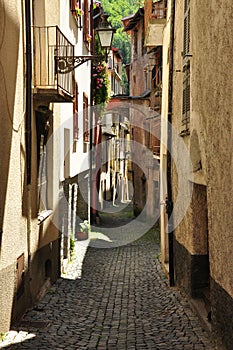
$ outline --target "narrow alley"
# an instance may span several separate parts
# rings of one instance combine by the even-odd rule
[[[159,231],[154,228],[138,239],[126,245],[107,249],[88,246],[87,241],[76,241],[73,259],[66,274],[61,277],[49,290],[41,302],[25,314],[23,318],[10,333],[15,339],[12,344],[5,347],[12,350],[23,349],[37,350],[54,349],[80,350],[109,349],[128,350],[132,349],[141,350],[149,349],[153,350],[160,349],[168,350],[181,349],[214,349],[207,334],[203,329],[198,319],[191,309],[187,301],[181,296],[179,291],[169,287],[168,279],[161,268],[159,257]],[[106,215],[101,224],[108,228],[112,223],[116,226],[123,225],[131,218],[122,217],[120,221],[110,221]]]

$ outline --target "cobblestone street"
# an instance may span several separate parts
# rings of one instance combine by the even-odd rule
[[[62,276],[50,289],[44,298],[34,309],[27,312],[18,327],[14,329],[16,337],[21,342],[7,346],[11,350],[24,349],[38,350],[55,349],[80,350],[88,349],[131,350],[159,349],[163,350],[186,349],[213,349],[207,334],[202,328],[197,317],[193,313],[188,303],[184,300],[176,289],[169,287],[168,280],[161,268],[159,257],[158,232],[152,231],[137,240],[127,245],[108,249],[91,247],[87,247],[86,242],[76,242],[74,259],[68,268],[67,274]],[[81,261],[84,255],[83,266]]]

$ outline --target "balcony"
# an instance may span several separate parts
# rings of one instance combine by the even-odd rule
[[[145,28],[146,34],[145,45],[150,47],[151,46],[162,46],[163,44],[163,30],[166,23],[167,11],[167,0],[157,0],[153,2],[150,0],[145,0]]]
[[[67,57],[72,58],[74,55],[74,46],[70,43],[57,26],[49,26],[47,27],[33,27],[34,51],[33,74],[34,98],[45,101],[52,102],[72,102],[74,95],[74,74],[73,70],[62,74],[57,65],[57,57]]]

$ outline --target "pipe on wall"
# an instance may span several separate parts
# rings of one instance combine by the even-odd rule
[[[29,281],[31,280],[30,273],[30,268],[31,246],[31,190],[30,192],[31,184],[31,171],[32,149],[32,96],[32,49],[31,26],[31,5],[30,0],[25,0],[25,24],[26,46],[26,108],[25,106],[26,113],[26,120],[25,124],[26,132],[25,130],[26,146],[26,171],[27,193],[27,235],[28,265],[28,269]]]
[[[26,161],[27,181],[27,185],[31,185],[31,152],[32,154],[31,147],[31,140],[32,134],[31,136],[32,114],[32,59],[31,36],[31,9],[30,0],[25,0],[25,19],[26,41]]]
[[[172,171],[171,166],[172,158],[171,160],[172,137],[172,110],[173,88],[173,77],[174,55],[174,34],[175,12],[175,0],[171,0],[171,23],[170,32],[169,65],[169,80],[168,84],[169,88],[168,97],[168,127],[167,148],[168,152],[167,153],[167,198],[166,209],[168,216],[168,239],[169,245],[168,243],[169,255],[169,280],[170,286],[175,286],[174,273],[174,242],[173,244],[174,239],[173,222],[172,214],[173,210],[172,187]]]

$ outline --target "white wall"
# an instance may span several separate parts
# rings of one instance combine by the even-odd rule
[[[85,171],[89,168],[88,159],[88,153],[83,153],[83,93],[87,94],[90,103],[90,79],[91,61],[88,61],[75,69],[75,79],[78,85],[78,111],[79,109],[78,120],[79,136],[76,145],[76,152],[73,152],[73,103],[66,103],[60,104],[59,109],[61,126],[60,127],[60,155],[61,159],[60,164],[60,180],[64,180],[64,128],[70,129],[70,178],[84,171]],[[69,8],[70,4],[70,0],[60,1],[60,29],[71,43],[75,46],[75,55],[87,55],[89,54],[83,42],[83,31],[78,28]]]

